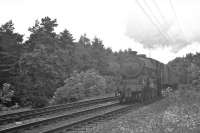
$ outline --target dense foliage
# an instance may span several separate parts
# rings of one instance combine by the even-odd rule
[[[77,78],[72,81],[76,81],[84,75],[94,75],[102,77],[102,83],[107,85],[106,86],[98,88],[107,93],[113,92],[119,85],[121,77],[120,76],[120,65],[123,61],[123,59],[130,58],[135,52],[130,49],[124,51],[114,52],[109,48],[105,48],[102,40],[96,37],[90,41],[86,34],[82,35],[76,43],[71,33],[66,29],[59,33],[55,33],[55,29],[58,25],[56,19],[52,19],[48,17],[45,17],[40,20],[36,20],[34,25],[28,29],[30,33],[30,35],[26,41],[23,41],[23,35],[16,32],[12,20],[6,23],[0,27],[0,86],[0,90],[1,92],[3,83],[10,83],[13,87],[15,100],[22,106],[26,106],[41,107],[47,105],[57,91],[55,90],[62,88],[66,88],[69,83],[68,79]],[[92,69],[96,71],[91,74],[88,70]],[[81,81],[82,84],[87,81]],[[133,61],[128,64],[132,65]],[[77,73],[74,75],[74,70]],[[87,96],[91,94],[86,94]]]
[[[96,72],[93,70],[87,70],[89,71],[79,73],[75,72],[73,74],[71,77],[66,79],[65,81],[65,85],[61,87],[56,90],[52,100],[51,99],[51,104],[63,103],[70,102],[86,98],[93,96],[97,96],[101,94],[105,94],[106,87],[106,83],[105,78],[101,76]]]
[[[0,101],[5,104],[9,104],[7,103],[11,102],[12,98],[14,94],[14,91],[10,89],[10,87],[11,89],[10,84],[4,83],[2,88],[3,88],[0,94]]]
[[[18,68],[17,64],[21,55],[22,49],[23,51],[22,43],[23,39],[21,38],[23,37],[21,34],[14,32],[14,25],[12,21],[9,21],[0,27],[0,63],[1,61],[0,68],[0,87],[6,82],[11,82],[12,77],[16,75],[17,73],[17,68]]]
[[[192,83],[198,80],[200,73],[200,53],[193,54],[189,53],[191,54],[188,54],[184,57],[180,58],[180,57],[173,60],[168,63],[180,76],[181,78],[182,76],[181,81],[183,83]]]

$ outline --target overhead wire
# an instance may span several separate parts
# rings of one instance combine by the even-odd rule
[[[152,15],[155,20],[158,24],[158,26],[159,24],[162,29],[162,22],[160,22],[160,21],[154,13],[150,6],[149,5],[146,1],[147,0],[143,0],[144,2],[144,3]],[[173,39],[169,36],[167,32],[166,33],[164,32],[165,35],[168,39],[169,40],[172,42],[173,42]]]
[[[182,28],[179,20],[174,6],[173,5],[172,0],[169,0],[170,5],[172,9],[174,15],[176,19],[178,25],[180,29],[180,30],[185,38],[186,39],[187,39],[184,32]]]
[[[143,12],[151,22],[162,36],[164,37],[167,42],[169,42],[168,38],[166,36],[162,31],[161,29],[160,31],[160,27],[156,24],[148,13],[138,0],[135,0],[136,2]]]
[[[156,0],[152,0],[152,1],[156,8],[160,16],[163,21],[164,24],[168,24],[166,17],[164,16],[162,11],[158,4],[157,4]],[[170,33],[166,33],[169,34],[170,37],[173,42],[173,38],[172,40]]]
[[[160,16],[164,22],[165,23],[167,23],[167,21],[161,10],[156,1],[157,0],[152,0],[153,2],[153,3],[157,9]]]

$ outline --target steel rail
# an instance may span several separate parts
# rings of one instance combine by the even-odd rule
[[[91,104],[99,103],[104,102],[111,101],[116,99],[117,101],[117,97],[112,96],[110,97],[99,98],[93,99],[89,99],[77,102],[70,103],[66,104],[56,105],[43,108],[28,110],[29,111],[24,111],[12,113],[7,114],[3,115],[0,115],[0,125],[7,124],[13,122],[27,119],[31,118],[35,118],[37,116],[41,116],[47,114],[53,113],[61,111],[64,111],[69,109],[80,108],[84,106],[89,106]]]
[[[105,117],[108,116],[112,114],[116,114],[121,112],[126,111],[136,105],[121,105],[115,108],[106,110],[97,114],[90,115],[85,117],[80,118],[77,120],[70,121],[65,123],[59,124],[61,125],[53,126],[51,127],[38,132],[37,130],[37,132],[40,133],[52,133],[62,130],[73,129],[73,127],[79,126],[79,125],[90,122],[91,121],[97,120],[103,117],[103,118],[107,118]],[[37,133],[35,132],[33,132],[33,133]]]
[[[104,110],[102,109],[109,108],[115,106],[119,104],[118,102],[110,102],[112,103],[108,103],[103,105],[96,105],[96,106],[91,108],[91,107],[88,109],[79,110],[72,112],[68,112],[68,113],[55,116],[51,117],[44,118],[34,121],[26,123],[21,123],[23,124],[9,126],[4,128],[0,129],[0,133],[16,132],[17,131],[22,130],[36,126],[40,126],[42,125],[51,123],[57,121],[65,120],[70,118],[77,117],[81,115],[88,114],[95,111],[100,110]]]

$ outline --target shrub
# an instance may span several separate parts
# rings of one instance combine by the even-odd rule
[[[7,83],[4,83],[2,89],[1,91],[0,89],[0,104],[4,104],[6,106],[11,106],[12,104],[12,97],[14,96],[14,92],[11,88],[11,85]]]
[[[59,104],[63,103],[76,101],[79,100],[93,96],[96,96],[105,93],[106,86],[106,82],[105,78],[101,76],[94,70],[89,70],[85,72],[79,72],[81,73],[74,72],[71,77],[65,80],[65,85],[61,87],[56,90],[53,97],[50,102],[50,104]]]
[[[120,86],[121,81],[121,77],[117,76],[107,76],[103,77],[106,79],[106,93],[112,93],[116,92],[116,91]]]

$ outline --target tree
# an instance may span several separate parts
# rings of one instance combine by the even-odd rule
[[[56,19],[52,20],[48,17],[45,17],[41,19],[41,21],[40,23],[37,19],[35,22],[35,25],[31,28],[29,28],[30,33],[31,32],[29,40],[26,43],[26,45],[28,45],[29,50],[33,51],[35,48],[39,48],[39,49],[43,48],[44,49],[50,54],[53,52],[55,52],[57,46],[57,42],[56,33],[54,32],[54,28],[58,26]]]
[[[60,33],[60,41],[61,41],[63,45],[62,44],[62,48],[65,48],[63,49],[74,47],[74,39],[71,33],[66,29],[64,31]]]
[[[3,83],[8,82],[12,82],[12,77],[16,75],[17,71],[16,72],[17,64],[17,63],[20,57],[22,49],[22,45],[23,37],[21,34],[14,32],[14,25],[12,21],[8,21],[8,22],[1,26],[0,29],[0,63],[1,61],[0,68],[0,87]]]
[[[80,72],[81,71],[85,71],[91,69],[94,63],[94,59],[93,61],[90,51],[91,47],[90,39],[88,38],[87,37],[85,33],[83,36],[81,36],[78,42],[78,43],[75,44],[75,55],[74,59],[75,63],[75,69]]]
[[[186,57],[181,57],[180,59],[180,57],[173,60],[168,63],[170,66],[171,67],[180,75],[181,79],[181,83],[192,83],[193,79],[194,81],[196,76],[197,77],[199,71],[200,65],[200,55],[199,53],[193,54],[190,53],[185,56]]]
[[[75,46],[74,39],[72,35],[69,31],[65,29],[64,31],[59,34],[59,42],[60,48],[57,50],[59,51],[58,54],[60,59],[62,59],[65,70],[66,74],[67,72],[68,78],[74,69],[75,61],[74,62],[75,52]]]
[[[106,74],[107,72],[108,67],[108,63],[106,55],[106,51],[103,44],[101,40],[95,37],[92,42],[91,55],[93,59],[94,61],[95,59],[95,63],[93,67],[97,70],[102,74]]]
[[[90,40],[87,36],[85,33],[83,36],[82,34],[78,42],[78,43],[84,46],[85,47],[89,47],[91,44]]]
[[[27,40],[25,44],[26,46],[26,50],[19,60],[19,73],[16,78],[16,83],[17,93],[22,102],[21,103],[25,105],[32,105],[36,107],[40,107],[46,105],[48,101],[52,96],[56,88],[62,85],[64,80],[66,77],[66,72],[64,67],[66,62],[63,62],[63,57],[61,53],[62,49],[59,44],[61,44],[57,34],[54,32],[54,28],[57,26],[56,19],[53,20],[47,17],[41,19],[41,22],[37,21],[33,27],[28,29],[31,31],[29,40]],[[20,97],[23,95],[25,97]]]

